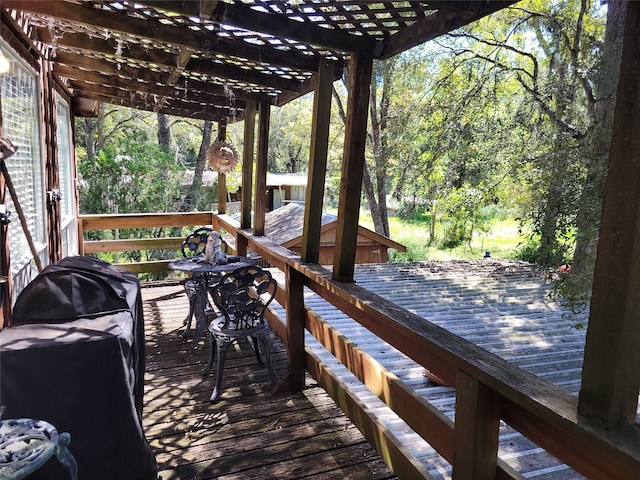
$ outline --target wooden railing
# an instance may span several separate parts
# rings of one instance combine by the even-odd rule
[[[249,230],[235,232],[237,238],[244,237],[248,247],[274,266],[285,272],[286,282],[279,291],[278,301],[286,307],[287,317],[284,329],[280,320],[271,323],[287,344],[289,359],[289,385],[299,385],[305,376],[299,359],[304,358],[307,371],[324,387],[375,447],[400,478],[430,478],[427,470],[405,451],[405,447],[367,412],[367,408],[343,385],[340,379],[308,349],[303,348],[305,328],[371,390],[444,457],[453,467],[454,478],[467,479],[485,478],[514,479],[525,478],[497,457],[499,424],[501,419],[564,463],[588,478],[601,479],[635,479],[640,471],[640,430],[637,425],[617,432],[605,431],[577,416],[577,398],[567,392],[398,306],[354,284],[333,281],[330,271],[320,266],[302,264],[296,255],[263,237],[254,237]],[[306,286],[375,334],[420,364],[456,387],[456,406],[455,423],[322,319],[304,308],[303,290]]]
[[[184,237],[143,238],[102,240],[85,240],[85,232],[99,230],[106,230],[117,231],[123,229],[144,229],[166,227],[196,227],[213,224],[214,215],[209,212],[198,212],[196,213],[116,214],[106,215],[81,215],[78,222],[79,228],[79,254],[88,254],[115,252],[158,250],[162,249],[179,250]],[[172,259],[165,260],[155,260],[125,263],[115,263],[120,267],[135,273],[144,273],[164,271],[168,270],[168,264]]]
[[[289,370],[280,387],[302,388],[306,369],[325,389],[358,427],[400,478],[431,478],[426,470],[388,429],[369,414],[367,408],[319,358],[304,345],[305,328],[356,376],[452,465],[454,478],[467,479],[485,478],[518,479],[524,478],[497,456],[499,424],[502,420],[584,476],[596,479],[635,479],[640,471],[640,430],[637,425],[618,431],[605,431],[577,416],[577,397],[513,365],[469,342],[354,284],[333,281],[330,271],[320,266],[302,264],[297,255],[263,237],[256,237],[248,230],[239,230],[237,222],[226,216],[208,214],[215,229],[223,228],[234,237],[238,254],[244,254],[248,248],[257,253],[272,266],[284,272],[285,284],[280,286],[276,299],[285,309],[287,317],[283,323],[272,310],[268,316],[273,329],[287,345]],[[455,423],[329,324],[304,306],[303,289],[310,289],[387,342],[456,388]],[[101,221],[93,217],[83,228],[99,225],[114,225],[107,219]],[[178,221],[175,216],[155,216],[163,221]],[[202,224],[204,217],[194,216],[199,219],[195,224]],[[147,227],[153,222],[145,219]]]

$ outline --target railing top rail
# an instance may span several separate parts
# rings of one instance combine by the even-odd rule
[[[83,230],[93,230],[127,228],[174,227],[181,226],[212,225],[213,217],[214,214],[210,212],[185,212],[181,213],[142,213],[120,214],[90,215],[80,215],[78,218],[81,223]]]

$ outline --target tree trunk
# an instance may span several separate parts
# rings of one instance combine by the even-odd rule
[[[615,1],[609,2],[605,38],[602,57],[601,70],[594,89],[598,94],[599,100],[595,102],[591,111],[591,129],[586,139],[584,151],[587,162],[587,179],[580,197],[581,208],[575,221],[578,233],[573,259],[572,276],[579,277],[583,285],[591,285],[597,247],[603,189],[607,170],[608,156],[619,71],[625,18],[628,2]]]
[[[167,115],[162,113],[157,113],[158,129],[158,144],[166,147],[169,152],[171,148],[171,138],[170,125],[169,120]]]
[[[372,179],[368,173],[365,164],[365,189],[375,230],[379,234],[389,237],[389,226],[387,214],[386,191],[387,164],[384,134],[389,107],[389,85],[392,68],[383,68],[387,65],[378,65],[382,75],[382,95],[379,106],[375,82],[372,83],[370,97],[371,139],[374,161],[374,178]],[[372,184],[375,179],[375,186]]]
[[[194,170],[194,174],[192,182],[179,208],[180,213],[181,212],[193,211],[198,205],[200,196],[199,191],[202,186],[203,173],[205,168],[207,151],[211,143],[213,125],[212,121],[208,120],[204,122],[202,139],[199,151]]]
[[[97,128],[97,120],[94,118],[83,118],[82,121],[84,125],[85,143],[86,152],[88,161],[94,161],[96,154],[96,144],[94,138]]]

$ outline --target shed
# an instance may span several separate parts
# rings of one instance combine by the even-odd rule
[[[297,253],[301,253],[305,206],[297,203],[290,203],[265,214],[265,236],[277,243]],[[407,251],[405,246],[367,228],[359,225],[358,227],[355,264],[368,263],[384,263],[388,261],[388,249],[392,248],[402,252]],[[334,258],[334,250],[336,239],[337,216],[323,212],[321,222],[321,230],[319,259],[318,263],[322,265],[332,265]]]

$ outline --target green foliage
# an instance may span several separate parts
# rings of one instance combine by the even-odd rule
[[[426,212],[418,213],[411,219],[404,219],[394,215],[389,217],[391,238],[407,247],[407,252],[400,252],[393,249],[389,250],[389,262],[397,262],[483,258],[486,251],[490,251],[493,258],[515,258],[515,251],[522,238],[517,222],[504,210],[497,207],[483,213],[487,215],[484,233],[475,235],[471,241],[451,248],[446,248],[439,244],[430,242],[429,231],[431,224],[431,217]],[[364,211],[360,217],[360,224],[372,229],[371,217]],[[440,222],[436,222],[438,231],[442,231],[444,227]]]
[[[269,172],[288,173],[295,173],[307,171],[309,159],[311,118],[313,96],[307,95],[295,101],[278,108],[271,109],[269,136],[268,166]]]
[[[414,224],[426,223],[430,221],[430,216],[424,205],[417,203],[414,198],[414,202],[402,202],[394,214],[400,219]]]
[[[80,186],[80,211],[85,214],[116,213],[144,213],[173,211],[179,197],[180,181],[174,159],[167,151],[149,140],[143,132],[132,132],[130,136],[117,139],[114,143],[110,143],[91,160],[87,159],[78,163]]]
[[[129,136],[117,136],[91,159],[85,158],[78,162],[80,211],[84,214],[175,212],[180,193],[180,179],[174,159],[165,149],[152,142],[143,131],[131,132]],[[161,235],[161,232],[150,229],[124,229],[116,231],[89,231],[89,240],[121,238],[148,238]],[[147,251],[143,252],[133,251],[101,255],[101,258],[109,262],[150,260],[160,258],[160,252]]]

